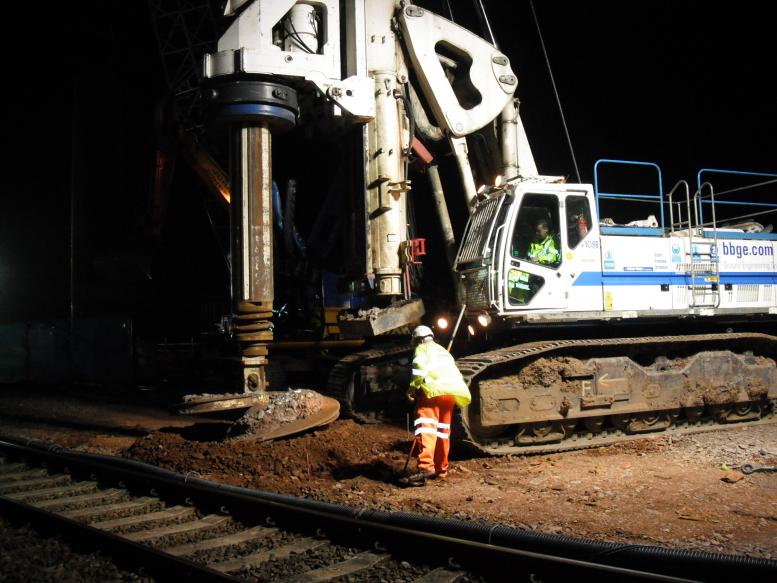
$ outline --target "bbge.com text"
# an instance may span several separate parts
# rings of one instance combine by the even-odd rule
[[[737,258],[741,258],[745,256],[773,256],[773,247],[769,244],[738,244],[730,242],[722,242],[722,254],[725,256],[734,256]]]

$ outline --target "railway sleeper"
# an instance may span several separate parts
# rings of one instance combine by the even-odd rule
[[[24,502],[32,502],[40,500],[52,499],[95,492],[98,487],[97,482],[86,481],[82,482],[78,482],[59,487],[23,491],[12,493],[4,494],[7,498]]]
[[[37,477],[30,479],[22,479],[0,483],[0,495],[26,491],[48,489],[57,487],[71,483],[70,477],[66,475],[56,475],[50,476],[44,471],[43,477]]]
[[[72,519],[90,522],[94,522],[108,516],[114,517],[135,515],[140,512],[146,513],[161,509],[163,505],[160,499],[148,497],[141,497],[139,498],[133,498],[127,501],[118,503],[111,503],[94,507],[93,506],[62,512],[61,515]]]
[[[8,485],[14,482],[25,482],[30,480],[47,476],[48,474],[46,470],[42,468],[31,469],[27,468],[17,468],[13,469],[15,470],[4,472],[0,472],[0,487]]]
[[[202,514],[197,508],[180,506],[154,510],[164,503],[159,499],[155,502],[146,497],[134,497],[122,487],[122,501],[90,506],[86,496],[76,496],[66,488],[61,488],[62,499],[80,498],[83,505],[77,510],[53,504],[44,509],[0,496],[0,503],[20,520],[31,519],[45,528],[56,527],[78,539],[83,538],[91,548],[111,548],[110,554],[143,566],[163,579],[190,578],[194,580],[253,579],[281,582],[363,580],[395,580],[400,573],[402,579],[414,583],[452,583],[461,579],[482,580],[481,575],[494,572],[495,564],[480,560],[484,551],[495,561],[532,570],[527,572],[511,571],[513,577],[526,578],[537,568],[552,574],[577,572],[582,568],[589,576],[608,575],[610,580],[625,573],[619,566],[577,560],[485,544],[477,537],[470,540],[441,536],[435,532],[415,531],[404,523],[399,537],[393,538],[395,527],[387,528],[381,520],[372,524],[366,516],[359,525],[352,524],[354,515],[329,514],[318,509],[300,524],[297,508],[286,516],[277,501],[263,510],[266,500],[253,508],[242,508],[246,501],[242,495],[232,511],[247,510],[248,525],[227,516]],[[123,508],[131,508],[143,513],[134,516],[104,520],[100,517]],[[408,545],[407,537],[432,543],[421,552],[418,544]],[[174,498],[188,500],[189,484],[185,483]],[[163,515],[165,520],[179,520],[175,525],[159,526],[157,519]],[[113,475],[109,481],[123,483],[126,477]],[[128,527],[143,527],[139,531],[118,533]],[[263,518],[269,526],[251,526]],[[53,459],[58,454],[47,451],[41,454]],[[629,570],[630,574],[639,573],[653,578],[654,574]],[[334,530],[320,526],[319,517]],[[341,529],[341,520],[346,520],[349,528]],[[449,567],[440,567],[446,556]]]

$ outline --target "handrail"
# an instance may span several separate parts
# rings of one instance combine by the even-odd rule
[[[702,190],[705,186],[709,187],[710,192],[710,196],[712,217],[712,226],[715,238],[717,244],[717,222],[715,208],[715,194],[713,185],[709,182],[705,182],[701,184],[700,188],[697,192],[699,199],[699,205],[704,199]],[[704,215],[701,215],[702,220]]]
[[[698,199],[699,225],[704,225],[703,207],[702,203],[712,204],[713,221],[713,225],[716,225],[714,214],[715,204],[722,205],[735,205],[773,208],[777,208],[777,204],[752,201],[714,201],[714,193],[710,199],[700,195]],[[709,174],[718,174],[742,176],[749,176],[768,177],[777,179],[777,174],[772,173],[741,171],[707,168],[701,168],[697,174],[697,193],[701,193],[704,185],[709,185],[712,192],[712,183],[708,180],[702,183],[702,175],[706,173]],[[777,180],[770,180],[743,187],[737,188],[720,194],[724,194],[742,191],[746,188],[753,188],[766,185],[773,183]]]
[[[690,233],[692,228],[691,221],[691,206],[688,181],[683,180],[679,180],[668,193],[668,201],[670,217],[670,233],[674,234],[674,223],[672,205],[672,198],[675,191],[679,186],[683,185],[685,188],[688,212],[688,229]],[[679,226],[682,227],[682,218],[680,212],[680,221]]]
[[[700,184],[694,195],[693,202],[694,210],[701,208],[701,202],[703,199],[703,190],[705,186],[709,188],[712,205],[712,223],[714,242],[714,257],[712,252],[709,253],[709,262],[714,265],[713,275],[716,283],[712,283],[711,290],[716,289],[717,293],[714,293],[715,301],[712,307],[716,308],[720,306],[720,268],[718,248],[718,233],[715,210],[715,194],[713,185],[709,182],[705,182]],[[694,260],[694,254],[693,239],[691,234],[692,230],[689,228],[691,263],[691,298],[692,306],[696,307],[696,272],[692,265]],[[704,234],[703,227],[697,214],[697,223],[696,227],[699,231],[699,236],[703,238]]]
[[[498,304],[498,308],[502,309],[504,305],[504,286],[500,284],[503,280],[502,275],[504,268],[506,257],[510,255],[510,251],[506,249],[509,243],[503,235],[506,230],[506,223],[502,223],[496,230],[494,234],[494,242],[493,261],[491,262],[490,271],[492,271],[495,265],[498,267],[496,277],[492,277],[489,273],[490,278],[489,287],[491,297],[490,298],[491,305]],[[500,256],[496,255],[503,245],[504,248]],[[498,290],[498,295],[493,294]],[[505,238],[504,242],[500,239]]]
[[[610,159],[598,159],[594,165],[594,189],[597,211],[597,215],[601,221],[599,198],[614,199],[632,199],[657,201],[660,209],[660,224],[663,231],[664,227],[664,214],[662,174],[660,168],[657,164],[650,162]],[[626,165],[647,166],[655,168],[658,175],[658,195],[635,194],[631,194],[599,192],[599,178],[598,173],[600,164],[611,164]]]

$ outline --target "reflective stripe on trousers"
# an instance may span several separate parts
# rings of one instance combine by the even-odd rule
[[[450,434],[452,417],[456,399],[450,395],[445,395],[429,398],[423,392],[419,390],[417,403],[415,426],[415,438],[417,443],[418,459],[418,470],[425,473],[435,473],[440,476],[446,476],[448,469],[448,457],[450,449]]]

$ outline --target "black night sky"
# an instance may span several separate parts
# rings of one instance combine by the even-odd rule
[[[153,253],[143,233],[148,232],[148,201],[155,145],[154,107],[165,94],[165,85],[146,2],[89,1],[33,11],[20,9],[5,22],[16,29],[16,45],[9,55],[4,113],[4,191],[0,199],[0,323],[67,317],[69,302],[69,241],[71,192],[76,191],[76,277],[78,313],[82,315],[106,315],[138,310],[156,314],[159,305],[201,296],[217,300],[229,291],[223,261],[209,226],[195,178],[181,173],[169,205],[167,222]],[[749,2],[721,5],[703,2],[564,2],[560,0],[534,0],[583,180],[590,183],[594,161],[602,157],[656,162],[663,168],[665,187],[683,177],[691,181],[700,167],[776,172],[774,99],[770,91],[774,75],[773,24],[763,3]],[[573,167],[528,1],[485,2],[500,49],[509,56],[519,81],[522,115],[541,173],[574,176]],[[455,17],[480,33],[470,2],[451,0]],[[429,1],[426,6],[446,16],[445,3]]]

